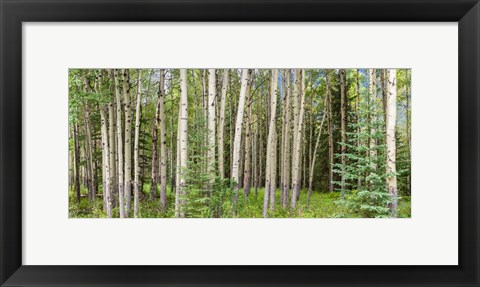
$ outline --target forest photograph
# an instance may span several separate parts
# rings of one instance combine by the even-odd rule
[[[411,69],[350,68],[346,69],[136,69],[121,68],[117,69],[68,69],[68,218],[411,218]]]

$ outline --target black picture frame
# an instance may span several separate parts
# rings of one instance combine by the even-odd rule
[[[0,49],[0,202],[1,206],[0,237],[0,286],[152,286],[163,285],[184,286],[223,285],[227,286],[304,285],[346,286],[480,286],[479,225],[479,126],[480,122],[479,101],[480,3],[476,0],[430,0],[426,1],[400,0],[212,0],[120,0],[116,1],[102,0],[0,0],[1,25]],[[382,21],[458,22],[459,72],[459,223],[459,266],[453,266],[38,266],[22,265],[22,38],[22,22],[65,22],[182,21],[324,21],[372,22]]]

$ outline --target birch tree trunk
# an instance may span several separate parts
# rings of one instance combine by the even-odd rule
[[[390,206],[391,211],[394,217],[397,217],[397,206],[398,198],[396,170],[396,140],[395,136],[396,118],[396,100],[397,96],[396,83],[396,69],[390,69],[387,71],[388,77],[388,84],[387,107],[387,153],[387,182],[388,190],[392,198],[392,202]]]
[[[158,165],[158,132],[160,120],[160,101],[161,103],[160,94],[160,89],[161,83],[159,83],[159,89],[158,96],[155,113],[154,123],[152,133],[152,159],[151,168],[150,183],[151,181],[150,190],[150,199],[153,200],[156,198],[157,182],[158,173],[157,169]]]
[[[267,147],[266,172],[265,173],[266,178],[264,195],[263,216],[265,218],[267,217],[268,205],[270,199],[270,210],[274,210],[275,198],[275,187],[273,182],[276,175],[274,171],[276,168],[276,123],[277,90],[278,80],[278,69],[272,69],[270,79],[270,115],[268,132]]]
[[[244,172],[243,182],[244,194],[247,199],[250,193],[251,183],[251,143],[252,139],[251,135],[252,115],[252,102],[250,90],[251,85],[250,83],[248,89],[247,87],[246,104],[247,106],[245,132],[245,145]]]
[[[117,171],[116,166],[116,159],[115,130],[115,112],[114,108],[115,100],[115,86],[113,83],[110,87],[110,91],[112,92],[112,96],[108,105],[108,119],[109,127],[108,131],[109,135],[109,158],[110,174],[111,192],[110,205],[113,207],[115,204],[115,194],[118,190],[116,182],[116,175]],[[113,79],[115,78],[114,71],[109,69],[109,75],[114,84],[115,80]]]
[[[251,71],[248,69],[242,69],[241,83],[241,87],[238,104],[238,109],[236,117],[235,130],[233,145],[233,154],[232,175],[232,179],[234,186],[235,200],[234,198],[235,207],[238,203],[238,197],[239,183],[240,185],[239,178],[240,152],[241,145],[243,121],[245,100],[249,83]]]
[[[167,187],[167,168],[166,138],[166,129],[165,106],[165,72],[162,68],[160,71],[159,93],[158,97],[159,105],[160,127],[160,203],[162,211],[165,212],[167,207],[166,189]]]
[[[106,118],[106,113],[104,107],[100,107],[101,121],[101,127],[102,149],[102,156],[104,173],[103,177],[104,191],[104,197],[105,195],[104,203],[106,206],[107,215],[110,219],[112,216],[112,207],[113,209],[111,198],[112,194],[111,193],[110,170],[109,162],[110,163],[109,157],[108,136]]]
[[[125,216],[128,217],[131,204],[131,188],[132,184],[131,179],[132,172],[131,167],[131,158],[132,154],[131,149],[131,134],[132,114],[130,96],[130,78],[129,69],[124,69],[124,73],[123,90],[124,96],[125,128],[125,172],[124,181],[125,211]]]
[[[295,72],[294,100],[297,107],[294,107],[295,113],[295,122],[293,140],[292,174],[292,190],[291,207],[294,209],[296,206],[297,199],[299,195],[301,181],[300,176],[300,172],[302,140],[303,121],[304,115],[305,90],[304,85],[304,69],[296,69]]]
[[[215,147],[216,127],[215,123],[216,117],[216,108],[215,104],[216,94],[216,80],[215,69],[209,69],[208,72],[208,134],[208,152],[207,156],[208,172],[210,175],[210,191],[215,180]]]
[[[105,208],[103,209],[106,211],[109,218],[112,218],[112,209],[113,207],[111,198],[112,194],[110,162],[110,156],[108,134],[106,108],[102,103],[99,106],[101,121],[101,139],[102,159],[103,181],[104,193],[103,191],[104,198],[103,200]],[[97,94],[101,93],[99,86],[101,82],[101,74],[96,76],[95,90]]]
[[[142,88],[141,81],[141,70],[137,70],[137,94],[135,114],[135,124],[134,147],[134,218],[138,218],[139,216],[140,185],[139,180],[140,171],[139,164],[139,139],[140,131],[141,115],[142,117],[141,110],[141,92]]]
[[[184,171],[187,167],[187,157],[188,153],[187,149],[188,135],[188,106],[187,83],[187,69],[180,69],[180,91],[179,114],[179,121],[177,139],[178,137],[177,168],[178,185],[176,188],[176,196],[175,217],[185,217],[185,212],[186,196]]]
[[[118,70],[115,70],[115,88],[116,102],[117,104],[116,109],[117,131],[117,146],[118,168],[118,191],[120,218],[125,218],[124,205],[124,195],[123,182],[124,178],[123,169],[123,147],[121,114],[122,114],[121,98],[120,93],[119,74]]]
[[[285,126],[283,144],[284,155],[283,157],[282,182],[283,186],[282,189],[283,193],[283,198],[282,207],[285,208],[287,207],[289,194],[290,184],[290,180],[291,172],[290,174],[291,154],[291,145],[290,141],[291,123],[291,70],[286,70],[285,73],[286,82],[285,89]]]
[[[220,105],[219,121],[218,128],[218,156],[219,174],[221,179],[225,179],[225,174],[224,143],[225,121],[225,116],[226,98],[229,73],[228,69],[223,69],[223,77],[221,94]]]

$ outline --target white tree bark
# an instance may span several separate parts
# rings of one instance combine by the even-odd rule
[[[304,70],[296,69],[295,74],[294,101],[299,101],[294,109],[296,111],[295,118],[295,122],[293,140],[292,175],[292,191],[291,206],[293,209],[296,207],[296,203],[300,190],[301,179],[300,176],[300,168],[302,141],[302,135],[304,112],[305,93],[304,80]]]
[[[215,124],[216,116],[216,108],[215,104],[216,96],[216,80],[215,69],[209,69],[208,72],[208,153],[207,155],[209,172],[211,177],[210,182],[211,186],[215,180],[215,150],[216,150],[215,146],[216,128]]]
[[[177,142],[178,146],[177,151],[178,151],[177,158],[177,171],[178,185],[176,188],[176,200],[175,213],[176,217],[185,217],[185,206],[186,202],[185,179],[184,172],[187,167],[188,145],[187,146],[188,138],[188,106],[187,83],[187,69],[180,69],[180,89],[179,116],[179,122],[177,138],[178,138]]]
[[[396,118],[396,103],[397,99],[396,80],[396,69],[390,69],[387,71],[388,75],[388,83],[387,106],[387,133],[386,137],[387,141],[387,174],[389,174],[387,177],[387,182],[388,190],[392,198],[392,203],[390,204],[390,208],[394,217],[397,217],[397,211],[398,193],[397,189],[396,166],[396,140],[395,136]]]
[[[220,107],[219,121],[218,128],[218,158],[220,178],[224,179],[225,177],[224,143],[225,121],[225,117],[226,99],[227,89],[229,78],[229,70],[224,68],[223,75],[222,88],[221,92]]]
[[[166,131],[165,108],[165,93],[164,89],[165,81],[165,72],[162,68],[160,71],[159,93],[158,97],[159,103],[159,112],[160,134],[160,198],[161,208],[164,213],[167,207],[166,197],[167,177],[167,171],[166,167],[167,163],[166,142]]]
[[[134,147],[134,216],[136,219],[139,215],[139,201],[140,189],[139,176],[140,172],[139,167],[139,137],[140,133],[141,113],[141,72],[140,68],[137,72],[137,94],[135,116],[135,124]]]
[[[276,143],[276,113],[277,99],[278,77],[278,69],[272,69],[270,77],[270,112],[269,129],[267,143],[266,175],[265,190],[264,194],[263,217],[266,218],[268,209],[269,199],[270,201],[270,210],[274,210],[276,183],[275,185],[276,167],[276,154],[277,150]]]
[[[117,129],[117,145],[118,167],[118,186],[119,194],[118,193],[119,200],[119,204],[120,218],[125,218],[124,206],[125,208],[124,201],[124,189],[123,182],[124,178],[123,169],[123,150],[122,127],[122,116],[121,118],[122,113],[121,98],[120,93],[119,74],[118,70],[115,70],[115,91],[116,99],[117,107],[116,105]]]
[[[290,180],[291,172],[290,174],[291,156],[291,143],[290,141],[291,125],[291,71],[289,69],[285,71],[285,97],[285,124],[283,138],[283,151],[282,186],[283,197],[282,207],[286,209],[288,202],[288,192],[290,188]]]
[[[102,157],[103,175],[104,199],[105,209],[109,218],[113,217],[112,216],[112,207],[111,200],[112,194],[110,176],[110,167],[108,135],[107,118],[104,105],[100,104],[101,128]],[[100,91],[99,87],[101,78],[97,74],[96,87],[96,93],[99,95]]]
[[[244,111],[245,100],[251,71],[248,69],[242,69],[241,84],[240,96],[239,96],[237,116],[236,117],[235,132],[233,146],[233,158],[232,175],[232,179],[234,186],[235,200],[235,204],[239,203],[238,202],[238,191],[240,182],[239,181],[239,174],[240,154],[242,130]]]
[[[131,134],[132,114],[130,96],[130,80],[129,69],[124,69],[124,75],[123,90],[124,96],[125,128],[125,178],[124,182],[125,210],[125,216],[128,217],[131,204],[131,188],[132,184],[131,179],[132,172],[131,167]]]

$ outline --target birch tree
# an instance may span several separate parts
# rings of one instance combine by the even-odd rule
[[[115,70],[115,84],[116,106],[117,133],[117,147],[118,169],[118,189],[120,218],[125,218],[124,206],[125,208],[124,201],[124,191],[123,182],[124,178],[123,169],[123,148],[122,125],[122,111],[120,90],[120,86],[119,79],[120,75],[118,70]]]
[[[233,144],[233,160],[232,173],[231,177],[234,185],[234,193],[235,195],[234,202],[236,206],[238,202],[239,178],[240,151],[241,145],[242,133],[242,129],[244,112],[244,108],[247,91],[248,86],[250,78],[251,70],[247,69],[242,69],[241,82],[241,87],[238,104],[237,111],[235,126],[235,132]]]
[[[166,129],[165,106],[165,70],[161,69],[160,73],[158,97],[160,132],[160,203],[162,211],[165,212],[167,203],[166,193],[167,183],[167,157],[166,148],[167,150],[166,141],[167,141],[166,134]]]
[[[263,209],[263,218],[267,217],[268,205],[270,199],[270,210],[274,210],[275,200],[275,189],[276,191],[275,180],[276,174],[274,170],[276,170],[276,154],[277,150],[276,141],[276,124],[277,96],[278,74],[278,69],[272,69],[270,79],[270,114],[269,129],[267,143],[267,149],[266,170],[265,174],[266,178],[265,183],[264,202]]]
[[[177,172],[178,184],[176,188],[175,201],[175,217],[185,217],[186,191],[185,192],[186,185],[184,172],[187,167],[188,144],[188,106],[187,83],[187,69],[180,69],[180,86],[179,119],[177,138]]]
[[[208,72],[208,150],[207,159],[208,169],[211,177],[210,184],[212,185],[215,180],[215,144],[216,128],[215,124],[216,114],[216,108],[215,104],[216,98],[216,80],[215,69],[209,69]]]
[[[125,197],[125,216],[128,217],[131,204],[131,185],[132,187],[131,177],[132,173],[131,168],[131,134],[132,114],[130,96],[130,76],[129,69],[124,69],[124,78],[123,85],[124,101],[125,123],[124,125],[125,129],[125,170],[124,185],[125,189],[124,193]]]
[[[387,182],[388,190],[392,198],[392,203],[390,204],[390,208],[394,217],[397,217],[397,208],[398,194],[397,187],[396,164],[396,139],[395,135],[396,119],[396,104],[397,100],[396,77],[396,69],[387,69],[388,79],[387,110],[387,126],[386,130],[387,148]]]
[[[294,125],[293,144],[292,167],[292,190],[291,207],[294,209],[296,206],[297,199],[300,191],[300,186],[301,182],[300,173],[301,149],[303,123],[304,113],[305,92],[304,81],[304,69],[295,69],[294,92]]]
[[[291,70],[287,69],[284,76],[285,78],[285,104],[284,109],[285,113],[283,139],[283,155],[282,182],[282,191],[283,193],[282,200],[283,198],[282,207],[286,209],[288,202],[288,192],[290,188],[290,172],[291,146],[290,142],[291,122]]]
[[[225,115],[226,101],[227,89],[229,78],[229,70],[224,68],[223,73],[222,88],[221,92],[220,105],[219,121],[218,128],[218,156],[219,174],[221,179],[225,179],[225,168],[224,150],[225,142],[224,144],[225,121]]]
[[[134,147],[134,216],[135,218],[139,217],[140,186],[139,179],[140,174],[139,159],[139,141],[140,131],[141,115],[142,117],[141,110],[141,93],[142,89],[141,80],[141,70],[137,70],[137,93],[135,115],[135,124]]]

